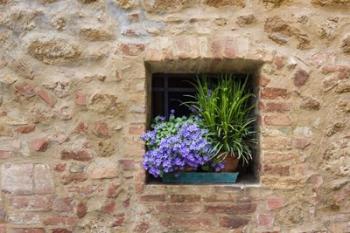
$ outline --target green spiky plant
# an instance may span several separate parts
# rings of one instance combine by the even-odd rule
[[[251,111],[254,109],[255,105],[250,103],[250,99],[255,95],[246,91],[246,82],[241,82],[234,78],[232,74],[222,74],[218,75],[218,83],[214,88],[210,88],[210,84],[207,75],[197,76],[197,84],[195,84],[196,91],[196,95],[192,97],[193,101],[186,102],[186,105],[192,107],[203,120],[204,127],[209,129],[209,137],[214,147],[216,160],[220,161],[224,160],[227,156],[233,156],[247,164],[252,158],[252,147],[256,141],[254,137],[255,132],[254,127],[255,118],[250,116]]]

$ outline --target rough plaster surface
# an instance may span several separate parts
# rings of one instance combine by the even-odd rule
[[[350,33],[350,0],[90,0],[0,0],[0,188],[0,232],[21,233],[148,232],[152,233],[205,232],[211,233],[220,232],[324,232],[339,233],[350,232]],[[143,146],[138,137],[144,132],[147,119],[147,78],[150,72],[242,71],[249,72],[259,67],[259,106],[261,161],[261,183],[253,187],[144,185],[144,173],[141,166]]]

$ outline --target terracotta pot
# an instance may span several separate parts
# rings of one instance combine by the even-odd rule
[[[189,166],[186,166],[183,171],[187,172],[191,172],[196,170],[195,169]]]
[[[226,156],[226,157],[223,162],[224,162],[224,167],[222,171],[225,172],[235,172],[237,170],[239,161],[236,157],[232,156]]]

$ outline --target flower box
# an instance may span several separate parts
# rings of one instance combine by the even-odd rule
[[[179,172],[177,173],[167,173],[163,175],[162,179],[163,183],[174,184],[232,184],[236,183],[237,178],[239,174],[238,172]]]

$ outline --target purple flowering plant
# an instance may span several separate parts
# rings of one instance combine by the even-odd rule
[[[213,147],[208,138],[208,130],[203,127],[202,121],[198,116],[180,117],[175,117],[173,110],[168,120],[159,116],[155,118],[150,130],[140,137],[146,144],[147,150],[144,156],[144,167],[149,173],[155,177],[161,177],[166,173],[182,171],[189,168],[195,170],[201,169],[206,171],[211,170],[219,171],[223,168],[223,164],[215,161]]]

